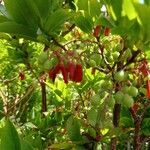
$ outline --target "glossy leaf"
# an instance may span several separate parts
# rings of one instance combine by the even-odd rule
[[[14,126],[10,120],[6,120],[5,122],[5,126],[1,129],[0,140],[1,138],[0,149],[3,150],[21,150],[21,146],[19,137],[17,132]]]
[[[88,0],[84,1],[86,0],[78,0],[77,3],[78,8],[79,10],[83,10],[87,12],[88,12],[89,9],[88,4]]]
[[[89,0],[89,10],[90,14],[92,17],[99,16],[100,15],[101,3],[96,0]]]
[[[149,17],[150,11],[150,6],[145,5],[143,4],[139,4],[138,3],[134,4],[134,5],[140,20],[140,22],[143,28],[145,36],[145,40],[148,41],[146,40],[150,41],[150,15]]]
[[[0,23],[8,21],[11,21],[9,19],[2,15],[0,15]]]
[[[142,123],[142,132],[144,135],[149,136],[150,134],[150,127],[149,129],[150,123],[150,118],[144,118],[143,122]]]
[[[24,140],[21,140],[21,150],[34,150],[30,143]]]
[[[71,116],[71,118],[70,116],[68,120],[67,121],[67,126],[66,127],[69,138],[73,141],[81,141],[82,138],[80,134],[80,124],[78,119],[77,118]]]
[[[84,16],[81,14],[79,15],[75,18],[75,22],[78,27],[83,31],[86,33],[91,33],[93,28],[93,23],[90,17]]]
[[[36,26],[36,22],[34,21],[36,20],[35,16],[34,16],[32,11],[29,7],[28,2],[30,0],[5,0],[4,3],[9,14],[12,18],[13,19],[18,23],[24,24],[30,26],[34,27]]]
[[[34,39],[36,36],[36,34],[34,30],[33,29],[23,25],[10,21],[8,22],[6,22],[0,23],[0,32],[3,32],[11,34],[19,35],[20,37],[24,37],[28,39]]]
[[[123,0],[118,0],[120,1],[116,0],[112,0],[114,1],[110,1],[108,2],[109,6],[109,11],[111,14],[114,20],[115,19],[116,20],[121,18],[122,14],[122,6]]]
[[[97,117],[97,110],[96,112],[95,108],[91,108],[93,109],[89,110],[87,115],[88,121],[92,126],[95,126],[96,125]]]
[[[131,0],[124,0],[123,3],[123,9],[124,13],[128,16],[129,20],[131,20],[137,17],[137,15],[135,9]]]
[[[71,17],[71,14],[68,12],[62,9],[59,9],[53,13],[48,15],[44,24],[44,29],[47,33],[51,35],[52,34],[57,33],[55,32],[60,31],[61,28],[65,22],[66,21]]]

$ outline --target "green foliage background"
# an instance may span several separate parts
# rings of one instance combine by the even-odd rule
[[[150,146],[150,132],[149,99],[146,94],[147,87],[146,82],[149,77],[144,77],[137,71],[144,59],[149,61],[150,37],[150,3],[146,0],[142,4],[137,0],[123,0],[117,1],[105,0],[101,1],[95,0],[33,0],[4,0],[0,7],[0,107],[0,150],[37,150],[52,149],[93,150],[105,148],[108,149],[111,147],[111,139],[117,138],[117,150],[122,149],[127,146],[133,149],[134,145],[134,137],[136,130],[134,117],[130,110],[134,104],[138,104],[138,109],[135,116],[143,117],[141,121],[139,133],[140,137],[148,141],[141,141],[141,147],[144,149]],[[81,83],[75,83],[71,81],[67,84],[64,83],[62,75],[57,76],[54,84],[48,76],[49,70],[55,66],[59,60],[54,54],[57,51],[66,62],[73,60],[66,54],[70,51],[75,53],[74,63],[81,63],[83,70],[83,79]],[[43,75],[45,79],[47,103],[47,111],[42,113],[42,101],[41,82]],[[115,127],[114,120],[114,109],[116,104],[121,105],[119,124]],[[136,94],[125,91],[133,86],[139,91]],[[100,30],[95,37],[93,33],[97,26],[100,26]],[[110,36],[105,35],[106,27],[111,30]],[[123,77],[116,75],[123,71]],[[118,91],[122,92],[123,96],[118,95]],[[22,80],[20,74],[24,75]]]

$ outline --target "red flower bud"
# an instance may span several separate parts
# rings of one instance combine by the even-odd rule
[[[52,79],[53,82],[55,82],[56,75],[60,72],[60,64],[57,64],[56,66],[52,68],[49,72],[49,78]]]
[[[74,74],[74,81],[77,82],[81,82],[82,80],[83,74],[82,65],[81,64],[77,64],[76,67]]]
[[[60,69],[62,73],[64,82],[67,84],[68,82],[68,72],[65,66],[63,65],[65,64],[61,64],[60,67]]]
[[[19,73],[19,78],[20,80],[24,80],[25,78],[25,74],[22,72]]]
[[[145,59],[145,62],[144,60],[139,68],[139,71],[145,76],[147,76],[149,74],[149,70],[147,61]]]
[[[54,72],[54,68],[52,68],[49,72],[49,78],[52,79],[53,82],[55,82],[56,74]]]
[[[101,27],[102,26],[98,25],[94,28],[93,36],[96,37],[98,37],[100,33]]]
[[[69,79],[72,81],[74,81],[74,78],[76,66],[73,62],[70,62],[68,66]]]
[[[146,83],[146,95],[149,99],[150,97],[150,80],[147,80]]]
[[[107,36],[109,36],[110,32],[110,28],[106,27],[104,31],[104,35]]]

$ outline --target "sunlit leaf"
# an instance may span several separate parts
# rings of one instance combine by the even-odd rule
[[[0,145],[0,149],[3,150],[21,150],[21,147],[19,137],[17,132],[14,126],[10,120],[6,120],[5,122],[5,126],[1,129],[0,139],[1,139]]]

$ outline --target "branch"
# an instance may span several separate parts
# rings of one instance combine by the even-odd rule
[[[62,35],[63,37],[73,30],[75,28],[75,24],[71,24],[73,25],[66,31],[62,32]]]
[[[58,42],[55,38],[52,38],[53,41],[55,45],[56,45],[61,48],[65,51],[66,51],[68,50],[64,47],[66,46],[64,46]]]

